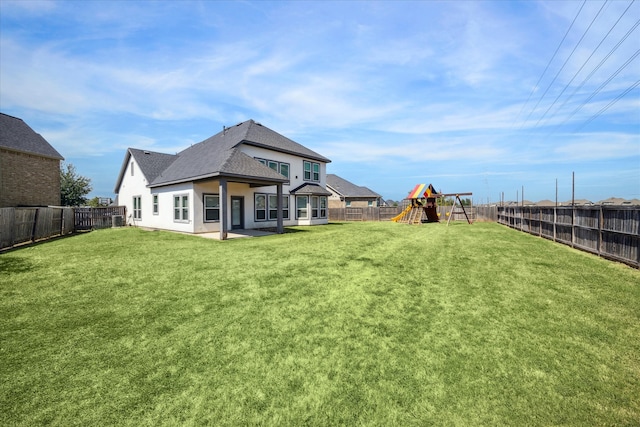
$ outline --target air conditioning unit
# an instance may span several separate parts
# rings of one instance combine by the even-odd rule
[[[113,215],[112,218],[112,226],[113,228],[118,227],[123,227],[125,224],[123,215]]]

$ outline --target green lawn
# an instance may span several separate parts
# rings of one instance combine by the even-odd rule
[[[286,234],[221,242],[192,236],[127,228],[97,231],[0,254],[0,425],[129,425],[133,426],[180,425],[376,425],[381,426],[472,425],[639,425],[640,407],[640,271],[491,223],[411,226],[393,223],[341,223],[317,227],[288,228]]]

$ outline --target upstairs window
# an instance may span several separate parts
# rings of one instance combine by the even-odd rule
[[[279,173],[286,177],[287,178],[289,178],[289,164],[287,163],[280,163],[279,166]]]
[[[289,179],[289,173],[290,165],[287,163],[271,160],[266,159],[256,158],[257,161],[279,173]]]
[[[320,181],[320,164],[318,163],[307,161],[303,161],[304,181],[313,181],[317,182]]]

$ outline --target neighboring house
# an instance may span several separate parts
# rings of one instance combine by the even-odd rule
[[[64,159],[41,135],[37,133],[22,120],[12,116],[0,113],[0,207],[33,206],[47,206],[60,204],[60,161]]]
[[[356,185],[334,174],[327,174],[327,189],[332,192],[329,201],[329,208],[357,207],[379,207],[383,198],[378,194],[366,187]]]
[[[625,203],[625,199],[613,197],[603,200],[600,201],[596,204],[603,205],[613,205],[617,206],[624,205]]]
[[[284,225],[312,225],[328,223],[328,197],[331,193],[326,190],[326,165],[330,160],[258,123],[248,119],[174,155],[129,148],[126,153],[115,187],[119,204],[127,207],[128,224],[191,233],[220,232],[220,239],[226,239],[228,230],[239,229],[274,228],[281,233]]]

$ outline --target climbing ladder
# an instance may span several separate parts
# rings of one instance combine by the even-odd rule
[[[411,224],[420,224],[422,221],[424,210],[424,206],[413,206],[409,205],[398,215],[390,220],[395,222]]]
[[[422,219],[423,210],[423,206],[413,206],[411,210],[407,223],[412,224],[420,224]]]

